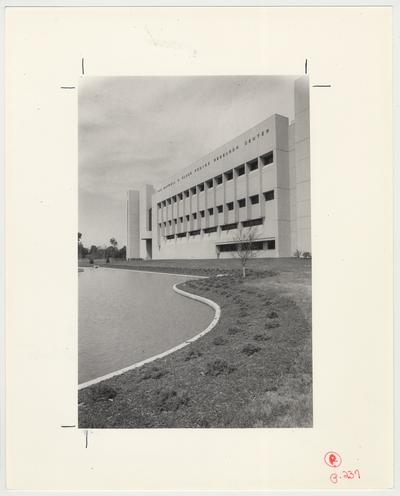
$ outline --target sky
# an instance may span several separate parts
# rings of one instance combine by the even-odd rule
[[[78,92],[79,180],[79,228],[84,246],[109,244],[110,238],[115,237],[120,248],[126,244],[126,192],[147,183],[155,185],[162,183],[169,177],[213,150],[275,113],[287,116],[291,122],[294,117],[294,80],[299,76],[221,76],[184,77],[91,77],[82,79]]]

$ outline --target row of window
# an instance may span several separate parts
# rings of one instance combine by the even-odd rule
[[[190,194],[195,195],[198,193],[202,192],[206,189],[210,189],[215,185],[217,186],[222,184],[223,180],[227,181],[231,181],[234,176],[239,177],[245,174],[247,166],[248,172],[252,172],[258,169],[258,159],[256,158],[235,168],[225,172],[213,178],[207,180],[180,193],[158,203],[158,208],[164,207],[183,199],[184,198],[189,198]],[[271,151],[260,157],[261,163],[264,166],[273,163],[273,151]]]
[[[180,238],[187,237],[187,235],[192,236],[198,236],[202,232],[206,234],[217,232],[218,228],[217,226],[183,232],[175,234],[169,234],[164,237],[169,240],[176,238]],[[249,227],[253,226],[262,225],[264,221],[264,218],[259,218],[241,222],[243,227]],[[238,228],[239,223],[236,222],[234,223],[225,224],[221,226],[221,231],[228,231],[233,230]]]
[[[264,201],[269,201],[274,200],[274,189],[269,191],[263,193]],[[259,204],[260,198],[258,194],[249,197],[250,204],[253,205]],[[246,198],[243,198],[236,201],[239,208],[244,208],[246,205]],[[184,216],[177,218],[168,221],[169,225],[172,225],[172,223],[177,224],[179,219],[179,222],[183,223]],[[197,212],[195,212],[190,215],[189,214],[185,216],[186,220],[190,221],[191,215],[193,220],[197,220]],[[231,212],[234,208],[234,201],[226,203],[226,209]],[[217,213],[223,213],[224,209],[224,205],[219,205],[215,208]],[[209,216],[214,215],[214,208],[213,207],[207,209]],[[201,218],[204,218],[206,211],[202,209],[199,213]],[[167,221],[163,223],[159,223],[159,227],[162,227],[162,224],[167,225]]]
[[[263,249],[271,250],[275,250],[275,240],[268,240],[266,241],[255,241],[249,244],[252,250],[265,250]],[[228,244],[218,245],[218,252],[233,252],[237,251],[238,247],[238,243],[226,243]],[[172,239],[174,236],[168,236],[167,239]],[[193,236],[201,233],[196,232]],[[242,244],[246,247],[248,245],[245,243]]]
[[[265,249],[270,250],[274,250],[275,248],[275,240],[267,240],[266,242],[260,241],[256,241],[251,243],[250,245],[252,250],[261,250]],[[238,243],[228,243],[230,244],[219,245],[218,248],[220,252],[234,252],[238,249],[237,244]],[[243,245],[247,245],[244,242]]]

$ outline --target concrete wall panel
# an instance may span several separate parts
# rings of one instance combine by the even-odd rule
[[[310,182],[310,170],[309,159],[305,159],[301,160],[298,160],[297,162],[296,175],[297,183],[301,183],[306,181]]]
[[[295,126],[295,139],[296,143],[305,139],[309,139],[309,110],[304,110],[304,111],[300,113],[295,116],[296,121]]]

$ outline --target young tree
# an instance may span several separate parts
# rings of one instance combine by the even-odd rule
[[[111,252],[111,256],[115,257],[116,248],[118,244],[118,243],[115,238],[111,238],[110,240],[110,244],[112,248],[110,251]]]
[[[234,236],[234,240],[236,245],[236,249],[233,253],[236,257],[240,259],[242,267],[242,272],[243,278],[246,277],[246,267],[248,260],[257,256],[257,252],[255,249],[255,244],[257,240],[257,235],[258,233],[256,228],[253,226],[249,228],[240,228],[236,236]]]
[[[82,247],[83,247],[81,239],[82,237],[82,233],[78,232],[78,259],[82,258]]]
[[[126,246],[123,246],[119,251],[119,257],[123,259],[127,258],[126,257]]]
[[[96,245],[91,245],[91,247],[89,253],[92,257],[96,257],[97,255],[98,249]]]

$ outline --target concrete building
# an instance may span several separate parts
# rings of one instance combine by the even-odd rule
[[[290,257],[297,250],[311,253],[310,161],[309,110],[309,86],[308,77],[304,76],[294,82],[294,121],[290,123],[287,117],[275,114],[200,159],[177,174],[169,178],[156,188],[146,184],[140,191],[129,191],[127,205],[127,258],[159,259],[232,257],[238,232],[252,226],[257,230],[257,240],[254,245],[259,257]]]

